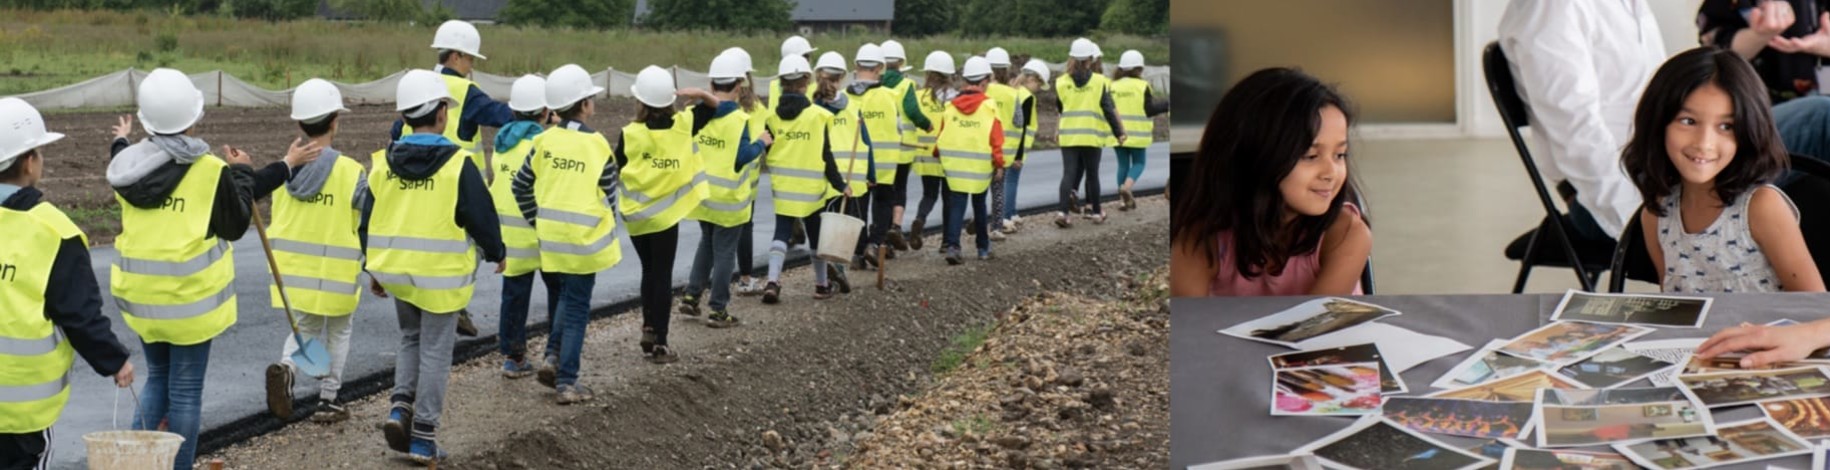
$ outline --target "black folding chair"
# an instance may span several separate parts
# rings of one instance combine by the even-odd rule
[[[1606,253],[1613,252],[1613,246],[1599,256],[1591,255],[1587,261],[1578,255],[1571,229],[1564,222],[1564,214],[1554,203],[1547,185],[1535,162],[1519,129],[1529,124],[1528,107],[1519,94],[1510,67],[1510,63],[1497,41],[1486,45],[1483,56],[1483,67],[1487,85],[1511,140],[1532,182],[1538,197],[1546,213],[1539,226],[1529,234],[1525,249],[1515,257],[1509,252],[1508,257],[1521,262],[1512,292],[1519,293],[1523,291],[1532,268],[1539,266],[1572,268],[1584,291],[1594,291],[1601,271],[1606,269]]]
[[[1374,282],[1372,258],[1369,252],[1368,258],[1362,273],[1361,280],[1362,295],[1374,295]],[[1364,220],[1370,220],[1370,211],[1364,200],[1362,195],[1357,190],[1351,195],[1353,200],[1360,210]],[[1370,222],[1368,226],[1370,230]]]
[[[1796,205],[1800,214],[1800,228],[1807,246],[1820,273],[1830,272],[1830,163],[1805,155],[1791,154],[1790,159],[1794,177],[1779,186]],[[1622,292],[1624,288],[1623,276],[1654,283],[1658,282],[1647,250],[1639,218],[1635,215],[1625,229],[1611,266],[1612,272],[1608,288],[1608,292]],[[1647,273],[1648,277],[1634,275],[1641,272]]]

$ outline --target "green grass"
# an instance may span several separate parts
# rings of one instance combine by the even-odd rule
[[[971,418],[952,421],[951,426],[957,435],[965,435],[969,434],[983,436],[995,427],[995,423],[984,415],[980,414],[974,414]]]
[[[174,67],[189,73],[219,69],[263,87],[281,89],[313,77],[349,82],[370,81],[405,68],[430,67],[436,56],[428,47],[436,26],[354,22],[334,22],[312,19],[273,23],[208,16],[177,16],[156,12],[0,10],[0,96],[58,87],[126,68]],[[607,31],[527,28],[481,25],[484,54],[490,57],[477,69],[504,76],[549,71],[569,62],[594,71],[609,67],[634,72],[648,65],[673,65],[703,71],[718,52],[737,45],[751,52],[758,74],[773,75],[782,34],[742,34],[722,32],[658,32],[627,29]],[[997,45],[1016,55],[1028,53],[1053,63],[1065,60],[1069,38],[965,38],[947,35],[902,41],[915,67],[929,51],[981,52]],[[1168,63],[1168,39],[1091,33],[1114,58],[1125,49],[1138,49],[1152,65]],[[886,39],[874,34],[832,33],[808,38],[820,51],[835,50],[850,57],[862,43]]]
[[[972,351],[984,343],[991,329],[991,324],[973,326],[951,339],[951,343],[931,364],[931,372],[938,374],[943,374],[958,368]]]
[[[110,236],[117,230],[116,225],[121,219],[120,206],[113,204],[97,207],[59,207],[73,223],[92,236],[96,235],[97,228],[106,228],[105,232]]]

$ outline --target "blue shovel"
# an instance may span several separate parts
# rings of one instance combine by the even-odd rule
[[[252,211],[254,225],[260,238],[272,276],[293,333],[294,340],[300,347],[290,356],[294,365],[307,374],[315,378],[322,378],[328,376],[330,363],[329,355],[322,343],[318,342],[317,338],[304,338],[300,335],[280,273],[258,208]]]

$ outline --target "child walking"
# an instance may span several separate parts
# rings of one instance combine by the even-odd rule
[[[1171,291],[1174,296],[1347,295],[1360,293],[1359,279],[1372,247],[1371,231],[1352,202],[1358,188],[1349,178],[1347,131],[1353,119],[1347,101],[1339,92],[1301,71],[1273,67],[1250,74],[1225,94],[1204,131],[1189,180],[1200,182],[1176,193],[1181,198],[1172,205]]]
[[[715,329],[738,326],[742,321],[729,311],[731,281],[742,236],[753,215],[756,178],[760,178],[759,161],[772,139],[767,132],[751,133],[752,117],[741,108],[739,89],[747,73],[747,59],[727,52],[715,58],[710,67],[713,99],[707,101],[716,109],[706,127],[697,135],[695,149],[705,164],[705,173],[710,189],[707,199],[687,216],[699,222],[701,236],[692,262],[687,289],[681,298],[680,313],[698,316],[701,295],[710,289],[709,310],[704,324]]]
[[[530,74],[519,78],[512,84],[509,106],[516,117],[496,134],[490,194],[500,222],[506,254],[498,329],[498,349],[504,357],[503,376],[510,379],[523,378],[534,373],[536,366],[526,359],[527,314],[531,300],[534,277],[540,266],[539,240],[532,224],[523,214],[529,207],[521,204],[512,190],[516,176],[530,158],[536,138],[551,124],[552,114],[546,102],[546,79]],[[560,287],[559,278],[540,272],[540,277],[545,287],[549,332],[544,358],[559,357],[556,329]],[[557,366],[548,361],[545,365]]]
[[[775,227],[770,247],[767,280],[765,301],[779,302],[780,277],[794,227],[798,222],[805,225],[810,244],[818,249],[820,223],[818,214],[834,196],[849,192],[834,156],[830,132],[833,113],[824,107],[814,106],[806,91],[812,79],[812,72],[805,58],[790,55],[782,59],[778,73],[782,95],[767,122],[768,133],[777,137],[765,160],[771,181]],[[814,299],[830,299],[834,290],[829,281],[836,279],[845,292],[850,289],[842,276],[830,276],[825,259],[815,256],[811,260],[815,284],[813,294]]]
[[[1121,56],[1112,86],[1112,98],[1129,137],[1115,148],[1118,163],[1116,178],[1122,202],[1120,209],[1127,211],[1137,208],[1132,188],[1145,169],[1146,150],[1152,142],[1155,116],[1168,111],[1168,102],[1155,100],[1153,95],[1154,91],[1149,83],[1141,78],[1144,66],[1144,59],[1141,53],[1135,50],[1127,50]]]
[[[636,120],[623,128],[614,150],[616,164],[620,168],[621,192],[619,208],[642,266],[641,288],[643,323],[639,346],[650,362],[661,364],[675,362],[679,359],[668,343],[671,303],[671,282],[679,233],[678,224],[702,203],[709,193],[703,162],[693,150],[694,140],[715,113],[716,98],[701,90],[690,89],[676,91],[672,75],[660,67],[650,66],[639,73],[631,91],[639,102]],[[697,97],[705,101],[686,114],[675,110],[676,95]]]
[[[908,242],[913,250],[920,250],[923,245],[922,234],[929,216],[937,201],[943,204],[943,225],[947,207],[951,202],[944,199],[946,180],[935,145],[937,136],[935,132],[918,130],[920,134],[915,152],[914,171],[921,179],[922,193],[911,227]],[[947,104],[960,94],[953,85],[956,70],[953,57],[945,51],[933,51],[924,59],[923,70],[926,74],[923,85],[917,92],[917,100],[924,113],[938,117],[943,115]],[[943,255],[946,248],[943,242],[941,249]]]
[[[963,81],[959,96],[948,102],[937,135],[937,150],[947,181],[946,235],[944,242],[947,248],[946,260],[949,265],[962,264],[960,234],[962,229],[964,212],[969,203],[973,211],[973,225],[979,260],[989,260],[992,255],[989,233],[990,215],[987,210],[987,193],[993,181],[999,179],[1004,162],[1002,152],[1005,138],[996,103],[983,92],[991,79],[992,70],[985,58],[975,56],[967,60],[961,70]]]

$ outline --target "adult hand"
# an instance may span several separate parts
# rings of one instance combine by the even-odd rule
[[[388,298],[389,296],[385,289],[380,285],[378,281],[371,279],[370,289],[372,294],[380,298]]]
[[[1758,368],[1773,364],[1799,360],[1830,342],[1824,335],[1826,328],[1830,326],[1824,319],[1809,323],[1778,327],[1745,324],[1721,331],[1712,336],[1697,348],[1696,357],[1700,359],[1708,359],[1731,352],[1750,352],[1740,362],[1740,368]]]
[[[1795,22],[1794,12],[1788,1],[1764,1],[1752,9],[1747,19],[1750,29],[1757,34],[1770,38],[1776,37]]]
[[[1826,28],[1824,21],[1830,21],[1830,12],[1826,12],[1820,18],[1820,26],[1818,30],[1804,36],[1793,38],[1780,37],[1776,36],[1768,41],[1768,46],[1779,51],[1789,53],[1808,53],[1822,57],[1830,55],[1830,28]],[[1767,2],[1771,3],[1785,3],[1783,2]]]
[[[131,362],[124,362],[122,366],[113,377],[115,384],[120,388],[126,388],[132,386],[134,379],[134,369]]]
[[[133,121],[132,115],[123,115],[118,118],[117,125],[113,126],[113,135],[118,139],[125,139],[131,134]]]
[[[289,168],[296,168],[315,161],[319,156],[322,150],[322,145],[314,141],[308,142],[295,137],[295,141],[290,145],[288,153],[283,159]]]
[[[251,157],[247,153],[228,145],[223,146],[224,153],[223,157],[226,162],[230,164],[248,165],[252,165]]]

